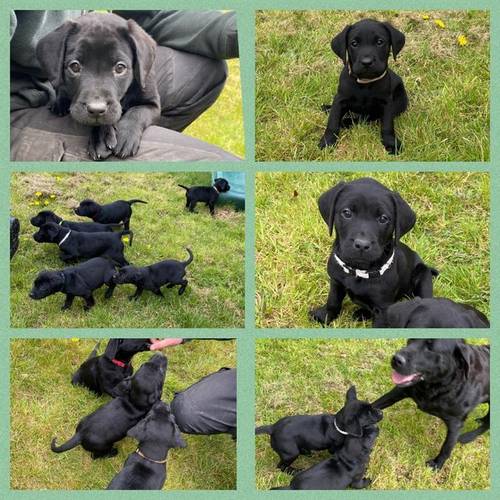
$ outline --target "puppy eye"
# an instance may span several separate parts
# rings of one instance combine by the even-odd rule
[[[354,40],[351,42],[351,46],[353,47],[357,47],[359,44],[360,43],[356,40]]]
[[[385,45],[383,44],[385,43],[383,39],[379,39],[376,41],[376,45],[379,46]]]
[[[72,61],[68,64],[68,66],[69,70],[73,73],[75,74],[79,74],[81,71],[81,67],[80,63],[76,60]]]
[[[378,222],[381,224],[385,224],[389,222],[389,217],[384,214],[383,214],[378,218]]]
[[[120,62],[119,62],[115,65],[114,70],[114,72],[119,75],[126,73],[127,67],[124,63]]]
[[[346,219],[350,219],[352,217],[352,213],[350,209],[346,208],[344,209],[343,209],[341,213],[344,218]]]

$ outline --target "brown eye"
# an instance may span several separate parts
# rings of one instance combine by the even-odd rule
[[[352,213],[350,209],[346,208],[341,211],[342,216],[346,219],[350,219],[352,217]]]
[[[69,70],[73,73],[75,74],[79,74],[81,71],[81,66],[79,62],[75,60],[73,61],[71,61],[68,65]]]
[[[378,218],[378,222],[381,224],[385,224],[389,222],[389,217],[384,214],[383,214]]]
[[[122,62],[118,62],[115,66],[114,69],[115,73],[119,75],[123,74],[127,70],[127,66],[123,63]]]

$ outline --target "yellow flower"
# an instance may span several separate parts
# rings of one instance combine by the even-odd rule
[[[468,40],[466,36],[464,35],[459,35],[457,38],[457,42],[459,46],[464,46],[468,45]]]
[[[55,177],[56,181],[61,181],[62,179],[62,177],[61,176],[57,176]]]
[[[49,201],[48,200],[44,200],[43,204],[46,206],[47,205],[49,205]]]
[[[38,191],[35,193],[36,198],[37,197],[41,197],[42,196],[42,192]]]
[[[80,339],[78,338],[73,337],[72,339],[71,337],[71,342],[79,342]]]
[[[55,199],[56,197],[56,195],[55,194],[51,194],[50,197],[51,199]]]
[[[437,19],[435,20],[434,21],[435,25],[439,28],[443,29],[445,28],[445,24],[442,20],[438,19]]]
[[[122,238],[123,242],[127,243],[129,242],[129,238],[125,236],[125,237]]]
[[[427,14],[425,14],[421,16],[423,20],[429,20],[430,18],[431,17]]]
[[[33,202],[34,205],[39,206],[40,204],[40,202],[36,200],[36,201]]]

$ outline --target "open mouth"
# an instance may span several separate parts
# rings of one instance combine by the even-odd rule
[[[407,375],[403,375],[394,370],[393,370],[391,378],[392,378],[393,383],[399,386],[407,386],[412,385],[418,382],[423,378],[421,374],[417,372],[413,374]]]

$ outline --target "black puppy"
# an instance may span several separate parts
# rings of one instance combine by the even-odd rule
[[[386,310],[375,313],[373,324],[373,328],[489,328],[490,324],[485,315],[470,305],[461,304],[445,298],[430,298],[426,299],[416,298],[415,299],[396,303],[392,305]]]
[[[227,180],[222,178],[216,178],[212,187],[202,186],[189,187],[179,184],[177,185],[186,190],[186,208],[188,208],[190,212],[194,212],[197,202],[204,202],[209,207],[211,215],[214,215],[214,209],[220,193],[226,192],[230,190],[230,186]]]
[[[489,409],[486,416],[479,419],[480,426],[474,430],[459,435],[467,416],[481,403],[489,403],[490,379],[490,345],[477,346],[469,345],[460,339],[409,339],[406,347],[397,352],[392,358],[391,364],[393,368],[392,380],[397,386],[372,403],[376,407],[382,409],[386,408],[405,398],[411,398],[421,410],[443,420],[447,427],[447,435],[439,453],[434,459],[428,461],[427,465],[436,470],[440,469],[451,453],[457,441],[464,443],[470,442],[489,429]]]
[[[144,290],[148,290],[162,297],[161,287],[165,285],[169,288],[179,285],[179,289],[178,294],[182,296],[189,282],[185,279],[186,267],[193,261],[193,255],[190,249],[186,247],[189,257],[186,261],[166,260],[145,267],[127,266],[120,268],[113,277],[115,284],[132,284],[136,285],[136,292],[128,298],[131,300],[140,298]]]
[[[132,20],[126,20],[114,14],[94,12],[66,22],[40,40],[36,48],[36,55],[44,72],[57,91],[56,99],[50,110],[61,117],[69,113],[75,121],[92,127],[88,149],[90,157],[94,160],[104,159],[113,154],[121,159],[137,154],[144,129],[160,118],[160,100],[153,66],[156,53],[156,42]]]
[[[363,489],[371,484],[371,480],[364,477],[379,430],[375,424],[364,428],[362,437],[348,436],[342,448],[336,452],[335,456],[325,460],[297,474],[292,480],[288,488],[272,488],[275,489],[310,490],[340,490],[349,488],[358,489]]]
[[[74,231],[85,232],[111,232],[115,229],[120,228],[121,224],[103,224],[91,222],[86,222],[66,221],[51,211],[41,211],[31,219],[31,224],[36,227],[40,227],[44,224],[52,222],[70,229]]]
[[[290,474],[295,474],[298,470],[290,465],[297,459],[300,454],[308,454],[309,452],[328,449],[332,453],[342,446],[345,439],[349,436],[360,438],[365,428],[379,421],[382,417],[382,412],[374,408],[368,403],[357,399],[355,386],[351,386],[346,395],[345,405],[337,414],[306,415],[300,415],[284,417],[272,425],[265,425],[256,428],[255,434],[269,434],[272,449],[279,455],[280,459],[276,467]]]
[[[106,284],[108,287],[105,294],[105,299],[111,298],[116,285],[113,280],[113,276],[115,272],[115,263],[108,258],[96,257],[75,266],[59,270],[40,272],[35,280],[31,291],[29,297],[35,300],[39,300],[59,292],[67,295],[64,304],[61,309],[64,310],[71,308],[73,302],[75,297],[81,297],[85,300],[84,310],[88,310],[96,304],[93,295],[93,291]]]
[[[383,146],[391,154],[398,154],[402,148],[401,142],[395,137],[394,126],[394,118],[405,111],[408,105],[408,99],[402,79],[388,67],[388,61],[391,50],[395,59],[405,44],[405,36],[388,23],[367,19],[345,27],[342,32],[335,36],[330,44],[333,52],[342,59],[344,66],[340,76],[338,89],[331,106],[327,126],[319,145],[321,149],[334,145],[338,139],[340,130],[343,125],[349,126],[349,122],[343,122],[344,115],[349,112],[355,113],[365,120],[381,120],[381,133]]]
[[[117,451],[113,444],[124,438],[129,430],[145,417],[151,408],[161,397],[167,365],[167,358],[161,354],[155,354],[150,360],[142,365],[135,375],[125,380],[118,385],[121,394],[82,419],[77,425],[75,434],[64,444],[57,446],[55,437],[51,443],[51,451],[58,453],[64,452],[80,445],[87,451],[91,452],[92,459],[116,456]]]
[[[145,418],[134,427],[128,431],[127,435],[139,441],[137,450],[128,456],[123,468],[112,480],[108,486],[107,490],[161,490],[166,480],[166,467],[168,452],[170,448],[185,448],[187,445],[182,436],[168,405],[158,400]]]
[[[33,235],[34,240],[40,243],[55,243],[59,246],[60,252],[60,258],[65,262],[73,261],[81,258],[88,259],[99,256],[106,257],[116,262],[118,266],[129,265],[128,261],[124,258],[124,245],[121,239],[123,235],[132,233],[129,231],[125,231],[113,233],[106,232],[98,233],[89,233],[73,231],[54,223],[46,223]]]
[[[98,356],[97,353],[98,344],[90,354],[88,358],[78,369],[72,377],[72,385],[83,385],[98,395],[105,393],[113,397],[117,396],[119,393],[115,392],[115,387],[126,378],[133,374],[133,368],[131,362],[132,358],[136,353],[150,350],[151,343],[149,339],[110,339],[103,354]]]
[[[404,296],[432,297],[433,291],[432,277],[439,273],[424,263],[417,253],[399,241],[402,236],[412,229],[416,221],[416,215],[407,203],[398,193],[391,191],[375,180],[368,178],[362,178],[348,183],[342,182],[320,196],[318,203],[320,212],[329,229],[330,236],[334,228],[336,236],[328,263],[327,269],[330,277],[330,290],[326,305],[310,312],[311,317],[324,325],[328,324],[338,316],[346,294],[363,309],[356,312],[356,318],[369,318],[374,309],[383,310]]]
[[[95,221],[103,224],[116,223],[123,223],[125,231],[130,229],[130,219],[132,215],[132,204],[137,203],[147,204],[147,202],[138,199],[128,200],[130,201],[120,200],[116,201],[109,204],[101,205],[94,201],[89,199],[87,199],[80,202],[79,206],[75,210],[75,214],[85,217],[88,217]]]

